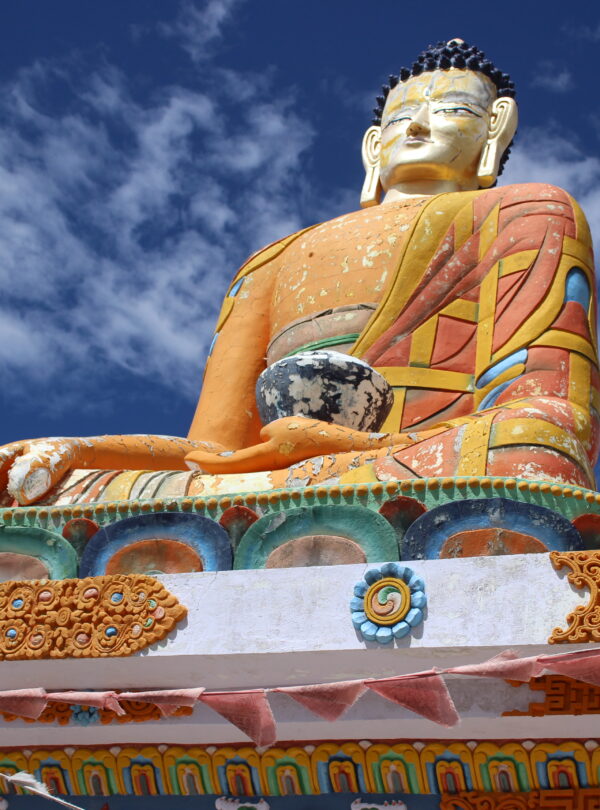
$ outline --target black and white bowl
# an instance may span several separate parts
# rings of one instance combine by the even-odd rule
[[[279,360],[262,372],[256,384],[256,394],[259,413],[264,425],[286,416],[305,416],[367,432],[380,430],[393,404],[393,390],[382,375],[360,359],[331,350],[301,353]]]

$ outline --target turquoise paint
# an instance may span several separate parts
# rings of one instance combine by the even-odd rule
[[[587,313],[589,306],[591,296],[589,283],[586,275],[582,269],[574,267],[567,274],[565,286],[565,302],[575,302],[580,304]]]
[[[48,570],[50,579],[63,579],[77,576],[77,554],[69,542],[57,533],[38,527],[0,526],[0,552],[11,552],[36,558],[42,562]]]
[[[398,547],[394,530],[386,520],[377,513],[359,506],[341,505],[299,507],[267,515],[254,523],[243,536],[236,553],[234,569],[263,568],[271,552],[289,541],[300,537],[314,535],[335,535],[345,537],[355,542],[363,549],[368,562],[376,562],[382,560],[398,560]]]

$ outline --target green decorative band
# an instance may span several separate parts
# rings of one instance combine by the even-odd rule
[[[311,351],[316,351],[338,345],[349,343],[355,343],[361,333],[350,333],[348,334],[328,338],[324,338],[320,340],[307,343],[288,353],[283,357],[290,357],[302,352]]]
[[[516,550],[532,544],[539,550],[573,551],[582,540],[584,549],[600,548],[600,493],[558,484],[497,477],[457,477],[313,486],[267,491],[173,497],[167,485],[164,496],[142,499],[5,508],[0,510],[0,565],[15,571],[11,579],[58,579],[117,573],[128,574],[130,553],[143,553],[145,573],[223,570],[230,568],[232,554],[235,568],[285,567],[312,559],[316,553],[320,564],[365,563],[403,559],[434,559],[457,551],[456,540],[438,529],[429,531],[440,513],[479,513],[483,517],[498,504],[485,505],[486,500],[502,500],[502,514],[509,520],[502,526],[511,531],[509,513],[544,513],[544,526],[536,524],[526,536],[501,538],[503,543],[517,543]],[[211,540],[199,548],[190,531],[200,523],[211,530]],[[221,536],[230,554],[226,561],[216,557],[215,534]],[[160,524],[160,543],[149,546],[146,541]],[[107,538],[114,536],[120,542],[109,544]],[[461,556],[469,556],[468,548],[461,548]],[[167,524],[174,526],[166,536]],[[152,533],[143,536],[142,528]],[[457,524],[455,534],[463,528]]]
[[[401,495],[411,497],[425,504],[428,508],[452,501],[502,497],[521,502],[538,504],[553,510],[571,520],[583,514],[600,514],[600,492],[574,486],[513,478],[487,477],[467,477],[412,479],[395,482],[384,482],[341,484],[317,484],[306,487],[291,487],[272,491],[232,492],[225,495],[209,494],[168,495],[149,498],[118,499],[107,501],[96,501],[57,505],[49,504],[0,508],[0,525],[29,527],[34,526],[61,533],[65,524],[73,518],[87,518],[102,526],[144,513],[170,511],[175,512],[201,512],[217,519],[233,505],[244,505],[253,508],[258,503],[263,514],[286,511],[299,505],[355,503],[378,512],[385,500]]]

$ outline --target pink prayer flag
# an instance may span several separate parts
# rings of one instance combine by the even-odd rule
[[[483,677],[499,678],[527,682],[535,675],[537,657],[520,658],[513,650],[507,650],[484,662],[445,669],[444,673]]]
[[[364,681],[360,680],[330,683],[301,686],[282,687],[271,691],[283,693],[324,719],[330,721],[336,720],[350,708],[366,690]]]
[[[180,706],[193,707],[204,691],[204,687],[198,687],[196,688],[191,688],[164,690],[159,690],[136,692],[122,692],[117,696],[121,700],[131,700],[147,702],[156,705],[163,716],[172,716]]]
[[[46,707],[47,703],[47,696],[44,688],[26,688],[28,689],[0,691],[0,711],[33,719],[37,719]]]
[[[276,741],[276,726],[264,689],[255,690],[235,692],[219,692],[205,693],[200,696],[200,700],[241,730],[258,746],[270,745]]]
[[[79,706],[94,706],[98,709],[108,709],[118,714],[126,714],[125,710],[120,707],[118,698],[116,692],[77,692],[72,689],[67,692],[48,692],[48,700],[57,703],[68,703],[75,704]]]
[[[443,679],[439,674],[433,671],[387,679],[366,680],[365,685],[386,699],[396,703],[434,722],[447,727],[456,725],[460,719],[454,704]]]
[[[537,674],[541,674],[545,668],[552,673],[559,674],[595,685],[600,685],[600,650],[594,651],[585,650],[580,652],[538,657],[538,670]]]
[[[47,694],[48,701],[55,702],[63,702],[71,704],[96,707],[97,708],[114,711],[117,715],[123,715],[126,713],[118,703],[117,694],[113,691],[96,692],[92,691],[80,691],[70,690],[62,692],[51,692]]]

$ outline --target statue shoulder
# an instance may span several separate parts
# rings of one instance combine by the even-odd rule
[[[579,242],[582,259],[589,267],[593,267],[593,259],[591,231],[584,212],[579,204],[566,190],[548,183],[524,183],[501,186],[478,192],[476,207],[479,213],[479,220],[483,222],[486,214],[490,212],[494,206],[499,206],[501,227],[510,227],[519,219],[526,217],[532,228],[537,221],[539,227],[548,227],[544,224],[550,218],[555,222],[562,222],[564,236]]]
[[[275,241],[251,254],[241,267],[233,279],[228,292],[247,276],[278,257],[285,249],[290,244],[306,232],[318,225],[312,225],[283,238]]]
[[[552,184],[539,182],[530,182],[498,186],[480,192],[480,199],[491,198],[497,198],[504,206],[522,203],[538,203],[545,206],[550,210],[555,210],[551,206],[562,205],[579,207],[575,199],[565,190]]]
[[[574,226],[574,232],[567,234],[585,242],[591,243],[590,229],[585,215],[579,203],[565,190],[557,186],[547,183],[533,182],[500,186],[478,192],[478,202],[486,207],[499,203],[500,207],[509,211],[516,216],[537,213],[545,213],[571,222]]]

